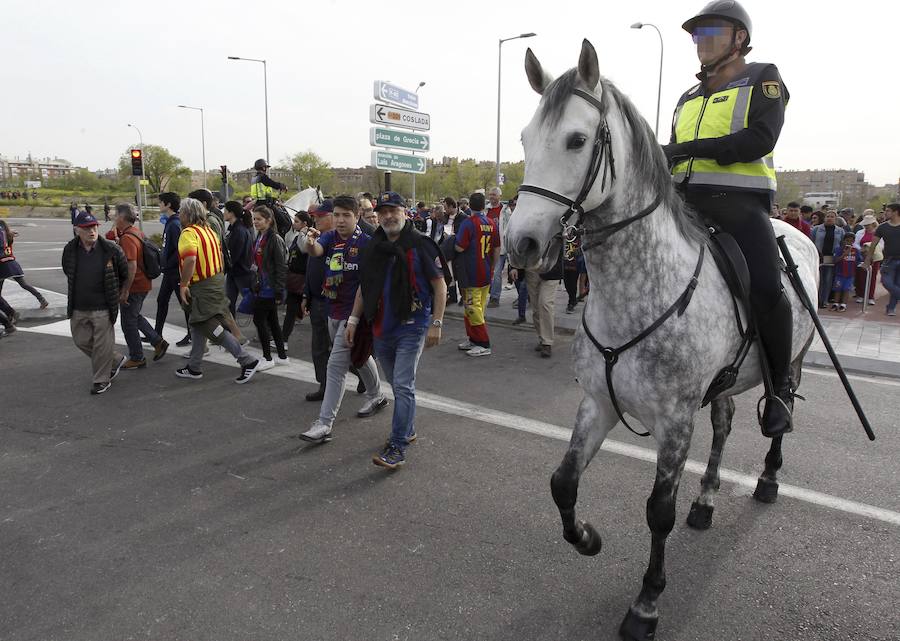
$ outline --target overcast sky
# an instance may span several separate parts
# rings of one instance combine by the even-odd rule
[[[655,23],[662,32],[665,49],[660,135],[666,137],[677,96],[693,84],[698,65],[691,39],[679,26],[705,4],[704,0],[677,2],[658,0],[603,1],[391,0],[305,0],[258,2],[171,2],[3,0],[3,97],[0,101],[0,155],[58,156],[92,169],[114,166],[120,153],[138,139],[128,122],[140,127],[145,142],[166,146],[192,168],[201,168],[200,113],[177,108],[178,103],[205,107],[207,167],[246,168],[265,153],[262,64],[226,60],[231,55],[268,60],[270,160],[273,164],[293,153],[312,148],[335,166],[361,166],[369,163],[368,112],[374,79],[384,79],[412,89],[422,80],[421,110],[432,114],[432,158],[446,155],[491,160],[495,156],[498,38],[534,31],[538,37],[503,44],[501,159],[521,160],[520,129],[528,122],[539,100],[529,86],[522,66],[527,45],[554,76],[576,64],[582,38],[588,38],[597,49],[602,72],[631,97],[651,124],[655,121],[660,41],[652,28],[628,29],[636,21]],[[776,63],[792,96],[775,158],[779,169],[852,168],[864,171],[873,184],[896,183],[900,174],[897,61],[898,4],[888,0],[861,0],[841,4],[802,0],[745,0],[754,24],[752,60]]]

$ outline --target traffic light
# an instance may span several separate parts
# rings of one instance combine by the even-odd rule
[[[131,157],[132,175],[143,177],[142,153],[142,149],[131,149]]]
[[[227,184],[227,166],[225,165],[221,165],[220,167],[220,171],[221,177],[223,184]]]

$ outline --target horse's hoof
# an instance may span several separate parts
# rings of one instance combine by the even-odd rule
[[[779,484],[773,480],[763,478],[759,478],[758,483],[753,495],[756,500],[760,502],[770,504],[776,502],[778,493]]]
[[[620,627],[619,631],[620,637],[626,641],[652,641],[655,637],[655,633],[658,621],[658,617],[645,617],[634,612],[630,608]]]
[[[602,545],[602,539],[594,527],[589,523],[581,523],[583,530],[581,539],[577,542],[573,544],[577,551],[581,554],[587,556],[592,556],[596,555],[601,551]]]
[[[712,505],[702,504],[695,500],[692,504],[687,520],[687,524],[692,528],[700,530],[706,530],[710,528],[712,523],[712,517],[714,508]]]

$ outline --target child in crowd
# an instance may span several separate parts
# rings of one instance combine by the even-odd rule
[[[856,269],[862,258],[858,251],[853,247],[854,237],[848,234],[843,239],[839,248],[834,251],[834,275],[832,291],[834,292],[834,302],[831,307],[832,311],[845,312],[850,299],[854,284]]]

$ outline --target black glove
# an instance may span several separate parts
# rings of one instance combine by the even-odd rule
[[[690,142],[686,143],[675,143],[664,145],[662,147],[668,163],[670,167],[682,159],[688,158],[694,155],[692,147],[693,147],[693,143]]]

